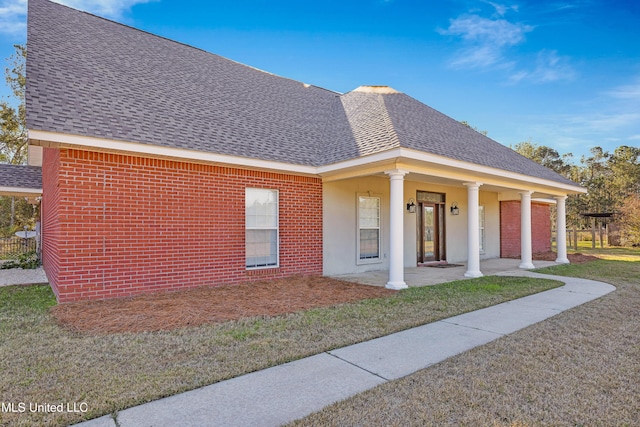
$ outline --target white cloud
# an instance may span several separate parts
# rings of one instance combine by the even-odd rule
[[[525,33],[532,31],[534,27],[520,23],[514,23],[504,19],[493,19],[485,18],[476,14],[467,14],[451,20],[449,27],[445,30],[439,30],[440,34],[460,37],[466,46],[460,49],[450,64],[455,68],[483,68],[494,65],[504,66],[508,62],[505,57],[505,52],[507,48],[520,44],[525,40]],[[506,14],[507,8],[502,8],[490,2],[500,16]]]
[[[487,68],[491,67],[504,68],[509,68],[513,66],[513,62],[509,62],[505,59],[500,50],[490,46],[479,46],[477,47],[472,47],[459,50],[455,58],[451,59],[450,66],[454,68]]]
[[[462,16],[450,21],[450,25],[448,29],[441,32],[444,34],[461,36],[464,40],[484,44],[489,44],[497,46],[509,46],[517,44],[524,40],[524,34],[534,28],[523,24],[515,24],[503,19],[489,19],[476,15]]]
[[[553,50],[542,50],[537,55],[534,68],[528,71],[524,70],[515,71],[510,78],[511,83],[516,83],[525,80],[537,83],[548,83],[563,80],[573,80],[577,74],[571,65],[568,57],[563,57],[558,55],[557,51]]]
[[[53,0],[58,3],[66,5],[76,9],[82,10],[105,17],[112,18],[120,18],[124,12],[130,10],[131,7],[137,4],[149,2],[151,0]]]
[[[576,161],[583,155],[588,155],[590,148],[599,146],[608,151],[613,151],[618,145],[631,145],[640,139],[638,124],[640,119],[640,114],[631,112],[609,113],[596,113],[587,111],[582,114],[546,115],[523,116],[516,122],[517,134],[522,141],[528,137],[545,145],[555,148],[561,153],[573,153]]]
[[[518,11],[518,6],[516,5],[507,6],[486,0],[484,0],[484,3],[486,3],[490,5],[495,8],[496,12],[497,15],[501,17],[505,15],[509,10]]]
[[[604,93],[611,97],[621,99],[635,99],[640,100],[640,77],[635,83],[628,85],[619,86],[610,91]]]
[[[487,0],[483,2],[490,5],[495,11],[492,18],[483,17],[477,13],[471,14],[465,14],[451,20],[448,29],[438,31],[441,35],[457,36],[462,43],[448,63],[452,68],[459,69],[508,70],[507,81],[511,83],[527,82],[540,83],[547,83],[564,80],[573,80],[576,76],[576,72],[572,66],[569,57],[559,55],[556,50],[543,49],[534,56],[528,54],[524,55],[519,55],[517,60],[511,55],[515,47],[526,42],[526,34],[534,30],[535,26],[510,20],[505,16],[510,12],[518,12],[518,6],[506,6]]]
[[[15,35],[20,35],[25,33],[26,27],[26,22],[27,0],[3,0],[0,4],[0,32]]]
[[[112,19],[118,19],[135,4],[146,3],[153,0],[56,0],[56,2],[62,4],[81,10]],[[21,35],[25,34],[26,26],[27,0],[0,0],[0,33],[16,35]]]
[[[594,117],[589,120],[588,127],[596,131],[606,132],[613,131],[618,129],[636,124],[640,122],[640,113],[622,113],[618,114],[601,115]]]

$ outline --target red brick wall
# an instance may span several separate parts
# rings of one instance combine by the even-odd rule
[[[520,201],[501,201],[500,205],[501,257],[506,258],[519,258],[521,255],[521,229],[520,225],[521,217]],[[551,229],[550,208],[548,204],[532,203],[532,252],[535,253],[547,252],[551,250]]]
[[[125,296],[160,290],[171,290],[206,285],[220,285],[300,274],[322,274],[322,181],[316,178],[149,158],[63,149],[59,156],[59,196],[57,209],[51,208],[50,215],[57,217],[59,233],[50,235],[49,247],[58,251],[57,267],[53,255],[46,269],[58,271],[54,288],[60,302]],[[247,187],[279,189],[280,256],[278,268],[246,271],[244,239],[245,191]]]
[[[547,252],[551,251],[551,223],[550,204],[532,203],[532,250],[533,254]]]
[[[59,208],[60,192],[57,184],[59,171],[60,161],[59,150],[50,148],[43,148],[43,155],[42,175],[43,193],[41,207],[42,235],[42,262],[51,286],[55,294],[58,295],[58,277],[60,264],[59,249],[59,242],[61,241]]]

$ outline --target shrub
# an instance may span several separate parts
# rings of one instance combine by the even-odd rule
[[[22,268],[23,269],[33,269],[37,268],[40,264],[37,254],[34,250],[29,252],[23,253],[18,255],[17,260],[12,260],[4,263],[0,265],[0,269]]]

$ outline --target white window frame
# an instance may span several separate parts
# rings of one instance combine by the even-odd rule
[[[383,222],[382,211],[382,198],[380,194],[358,193],[356,197],[356,260],[357,265],[383,263],[382,256],[382,236],[383,232],[382,227]],[[378,199],[378,227],[361,227],[360,200],[361,197],[365,198]],[[360,232],[364,229],[378,229],[378,256],[374,258],[361,258],[361,245]]]
[[[255,270],[279,268],[280,252],[279,219],[279,210],[280,206],[279,199],[279,191],[275,189],[248,187],[245,188],[245,268],[248,270]],[[247,253],[248,247],[246,239],[247,232],[251,230],[276,230],[276,260],[275,264],[259,265],[248,265],[247,258]],[[276,201],[276,222],[275,226],[259,225],[249,225],[247,219],[247,203],[250,192],[267,192],[274,193]]]
[[[478,223],[479,235],[479,251],[482,255],[485,253],[486,243],[486,227],[485,206],[480,204],[478,207],[478,219],[479,225]]]

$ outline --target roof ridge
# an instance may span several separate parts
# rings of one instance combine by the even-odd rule
[[[384,101],[384,94],[377,94],[376,98],[381,105],[383,110],[383,118],[385,126],[386,131],[389,136],[390,141],[393,141],[393,143],[396,147],[400,147],[401,145],[399,137],[390,116],[386,105]]]
[[[341,95],[337,93],[330,107],[324,124],[320,133],[317,143],[314,157],[317,165],[321,165],[325,164],[325,159],[323,155],[323,146],[325,142],[325,136],[329,127],[329,125],[333,118],[334,112],[337,108],[338,103],[343,110],[344,107],[341,101]]]

